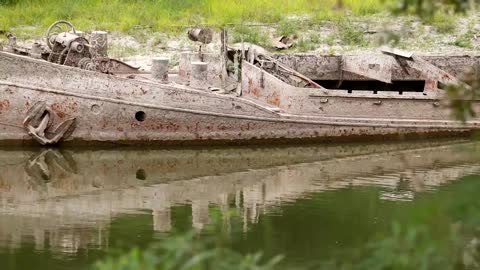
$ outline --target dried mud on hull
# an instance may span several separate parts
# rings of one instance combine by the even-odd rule
[[[354,100],[350,97],[343,100],[350,100],[342,110],[346,112],[353,111],[363,102],[371,103],[368,117],[356,117],[331,113],[321,113],[317,105],[319,98],[312,95],[312,90],[290,89],[279,80],[271,78],[245,63],[243,84],[246,93],[241,97],[229,94],[218,94],[181,85],[128,79],[55,64],[6,53],[0,53],[0,143],[33,143],[35,136],[43,135],[48,139],[44,145],[60,137],[60,143],[87,144],[117,143],[122,144],[157,144],[161,145],[206,143],[214,144],[315,141],[349,140],[373,137],[378,138],[395,138],[464,135],[479,127],[478,121],[466,124],[444,119],[396,118],[390,116],[380,117],[382,111],[391,107],[395,111],[394,105],[376,106],[368,96]],[[265,82],[277,91],[282,105],[275,106],[263,101],[260,90],[268,92]],[[283,96],[290,99],[291,107],[284,107]],[[35,134],[43,124],[46,134]],[[401,102],[414,104],[406,99]],[[409,111],[417,109],[414,105]]]

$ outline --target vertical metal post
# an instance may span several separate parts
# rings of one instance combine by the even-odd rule
[[[227,80],[228,74],[227,70],[228,56],[227,41],[228,43],[228,34],[226,29],[222,27],[221,34],[221,73],[222,87],[224,90],[227,86]]]
[[[154,79],[164,81],[162,82],[167,82],[168,80],[169,60],[168,58],[158,57],[152,59],[152,61],[151,74]]]
[[[207,63],[203,62],[192,62],[191,64],[190,85],[191,87],[199,89],[206,90],[208,87],[208,67]]]

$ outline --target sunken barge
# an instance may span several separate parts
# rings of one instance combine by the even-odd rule
[[[28,49],[17,46],[13,37],[0,53],[0,144],[13,144],[148,144],[249,143],[299,141],[303,142],[379,138],[431,137],[464,135],[480,129],[480,117],[464,122],[453,120],[451,110],[445,103],[445,85],[462,83],[458,79],[467,68],[477,69],[480,65],[480,57],[460,56],[422,57],[406,52],[386,48],[373,55],[318,56],[300,55],[270,55],[252,47],[238,49],[222,43],[222,51],[218,55],[199,52],[181,53],[178,75],[168,74],[168,59],[153,59],[151,72],[147,73],[106,55],[106,32],[98,32],[87,34],[79,32],[68,22],[60,21],[52,25],[46,35],[46,46],[37,44]],[[188,32],[194,39],[206,43],[211,41],[211,33],[203,29]],[[480,109],[480,99],[473,102],[474,111]]]

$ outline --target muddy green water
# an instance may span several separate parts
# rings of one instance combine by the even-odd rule
[[[173,231],[186,231],[192,228],[202,229],[205,235],[217,233],[210,225],[213,219],[228,212],[235,212],[234,216],[223,219],[217,229],[228,235],[228,245],[242,252],[263,251],[266,256],[285,255],[281,268],[315,265],[321,261],[342,257],[360,248],[373,237],[388,232],[393,221],[405,224],[424,224],[438,229],[439,239],[443,229],[456,221],[455,203],[458,199],[476,201],[480,192],[480,146],[476,143],[461,141],[439,141],[357,145],[314,145],[298,147],[158,150],[130,149],[79,150],[71,149],[0,149],[0,269],[90,269],[93,262],[113,252],[136,246],[144,247],[153,242],[160,241]]]

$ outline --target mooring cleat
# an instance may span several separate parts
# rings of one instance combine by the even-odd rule
[[[24,119],[23,124],[28,134],[34,138],[38,142],[42,145],[46,145],[55,144],[59,142],[72,128],[75,122],[75,118],[71,118],[66,120],[62,122],[50,131],[48,130],[51,128],[55,112],[48,107],[45,102],[38,102],[32,106],[27,113],[27,117]]]

